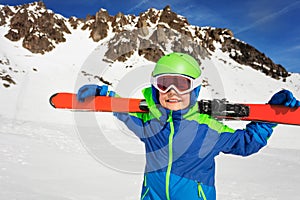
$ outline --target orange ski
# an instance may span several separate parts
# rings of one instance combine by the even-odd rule
[[[300,108],[290,108],[278,105],[262,104],[241,104],[231,103],[221,100],[200,100],[198,103],[200,113],[208,114],[218,119],[242,120],[251,121],[258,121],[285,124],[300,125]],[[61,109],[67,109],[81,111],[104,112],[147,112],[149,111],[145,100],[132,98],[125,98],[101,96],[91,97],[87,98],[84,102],[77,101],[76,94],[70,93],[56,93],[50,97],[50,103],[54,108]]]
[[[143,105],[143,101],[146,106],[146,104],[142,99],[124,98],[101,96],[99,96],[86,98],[84,102],[79,102],[76,97],[76,94],[70,93],[56,93],[50,97],[50,103],[54,108],[61,109],[69,109],[81,111],[85,111],[106,112],[148,112],[148,107]]]

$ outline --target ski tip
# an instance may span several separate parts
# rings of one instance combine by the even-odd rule
[[[53,102],[53,98],[59,94],[57,93],[53,94],[49,99],[49,102],[52,107],[56,108],[55,104]]]

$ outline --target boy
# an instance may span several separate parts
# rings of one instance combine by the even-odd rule
[[[214,185],[215,177],[215,164],[214,157],[221,152],[228,154],[232,154],[246,156],[255,153],[265,146],[276,124],[271,123],[251,122],[242,130],[234,130],[222,124],[209,116],[205,114],[200,114],[196,103],[200,90],[200,80],[201,70],[196,60],[192,57],[186,54],[180,53],[171,53],[159,59],[152,74],[151,81],[152,87],[142,90],[150,111],[147,113],[114,113],[115,116],[122,121],[144,142],[146,150],[146,166],[142,191],[141,199],[146,200],[163,200],[186,199],[190,200],[197,199],[212,200],[216,199],[216,193]],[[107,86],[86,85],[78,90],[78,100],[83,102],[86,97],[98,95],[115,95],[107,92]],[[273,96],[269,103],[272,104],[282,104],[291,107],[299,106],[300,104],[293,96],[291,92],[283,90]]]

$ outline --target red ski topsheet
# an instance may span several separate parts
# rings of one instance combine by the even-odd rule
[[[51,96],[50,101],[51,105],[55,108],[62,109],[67,109],[83,111],[108,112],[148,112],[147,109],[142,109],[141,105],[142,99],[126,98],[110,97],[102,96],[92,97],[85,99],[85,102],[78,102],[76,98],[76,94],[68,93],[58,93]],[[224,119],[240,120],[253,121],[272,122],[276,123],[287,124],[300,125],[300,108],[289,108],[284,106],[264,104],[242,104],[249,107],[249,116],[245,117],[214,116],[215,118]]]
[[[274,123],[289,124],[300,125],[300,108],[291,108],[283,106],[278,105],[262,104],[243,104],[249,106],[250,110],[249,116],[247,117],[242,118],[241,120],[255,121],[274,122]]]
[[[76,94],[68,93],[57,93],[50,97],[50,104],[55,108],[64,109],[68,109],[84,111],[110,112],[148,112],[140,109],[140,104],[142,100],[141,99],[125,98],[111,97],[103,96],[99,96],[86,98],[84,102],[81,102],[77,101]]]

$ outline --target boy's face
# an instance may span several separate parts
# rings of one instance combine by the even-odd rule
[[[174,89],[170,89],[169,91],[165,93],[159,92],[159,101],[162,106],[167,109],[175,111],[184,109],[188,107],[190,103],[190,93],[182,94],[178,94]]]

